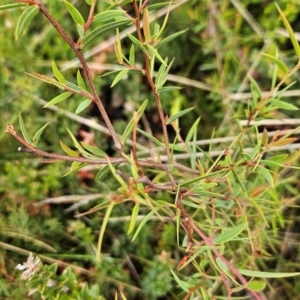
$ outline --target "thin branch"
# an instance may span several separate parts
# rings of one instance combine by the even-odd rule
[[[76,55],[82,66],[90,87],[94,98],[93,100],[96,104],[103,118],[106,125],[111,133],[112,138],[113,138],[116,149],[120,152],[122,151],[122,145],[107,114],[105,109],[95,87],[88,65],[81,50],[78,46],[70,37],[57,21],[53,17],[48,11],[42,1],[36,0],[36,4],[38,5],[41,12],[49,21],[61,36],[69,45],[73,51]]]
[[[177,205],[184,219],[187,220],[197,234],[202,238],[206,245],[211,247],[213,252],[217,258],[218,258],[223,261],[228,268],[239,280],[245,287],[246,288],[248,284],[247,280],[245,278],[239,271],[239,270],[234,267],[216,248],[211,238],[206,236],[195,223],[194,221],[187,212],[184,208],[181,202],[182,195],[180,195]],[[263,299],[259,294],[254,291],[249,291],[256,300],[261,300]]]

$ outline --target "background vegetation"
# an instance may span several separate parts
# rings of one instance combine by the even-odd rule
[[[114,207],[105,230],[100,262],[96,259],[98,238],[102,223],[106,216],[107,199],[117,200],[119,185],[112,175],[102,179],[97,176],[98,170],[90,166],[63,177],[70,169],[70,162],[55,162],[16,151],[21,144],[5,132],[6,124],[13,124],[16,131],[20,132],[19,117],[21,112],[27,130],[31,136],[46,123],[50,122],[39,142],[39,149],[49,152],[61,153],[60,140],[73,147],[67,128],[79,139],[91,145],[95,144],[110,156],[116,155],[112,140],[103,127],[103,122],[96,107],[92,105],[77,116],[75,112],[82,98],[76,95],[47,110],[42,105],[58,95],[59,90],[24,73],[50,74],[52,61],[56,62],[66,79],[76,82],[78,65],[73,52],[41,14],[37,14],[23,37],[15,41],[15,31],[22,8],[1,10],[0,47],[1,82],[0,97],[0,273],[0,298],[5,299],[39,299],[36,294],[28,295],[28,289],[15,266],[27,260],[29,252],[36,253],[45,264],[56,263],[59,269],[44,270],[55,275],[62,286],[69,280],[74,292],[82,293],[81,286],[87,281],[91,287],[85,299],[96,299],[100,294],[108,300],[123,294],[129,299],[215,299],[228,299],[228,289],[221,275],[217,275],[211,270],[220,266],[213,266],[210,249],[203,253],[192,247],[183,227],[178,233],[176,218],[171,217],[171,208],[167,206],[162,217],[152,216],[132,242],[134,231],[127,235],[134,204],[128,201]],[[275,77],[277,83],[284,79],[281,90],[296,80],[282,95],[282,100],[299,108],[300,83],[297,72],[286,78],[284,72],[262,53],[276,55],[290,70],[296,66],[299,59],[273,1],[236,1],[191,0],[184,1],[170,13],[164,36],[188,29],[185,33],[158,49],[161,57],[175,58],[168,79],[169,84],[185,88],[160,95],[165,114],[170,115],[194,105],[194,110],[180,119],[180,136],[185,139],[197,118],[201,118],[194,136],[198,146],[196,153],[207,153],[200,160],[206,170],[218,160],[221,167],[239,161],[234,158],[228,162],[223,149],[230,149],[248,120],[244,113],[250,106],[248,100],[253,98],[253,86],[256,81],[262,91],[270,91]],[[246,233],[229,242],[220,250],[237,267],[281,274],[278,279],[269,275],[257,280],[252,288],[260,291],[262,299],[299,299],[300,287],[298,277],[284,277],[282,273],[299,272],[299,170],[295,168],[282,168],[275,164],[297,149],[300,144],[294,141],[262,157],[277,156],[268,166],[272,179],[242,170],[237,178],[230,178],[233,184],[241,180],[255,200],[246,215],[250,224]],[[116,130],[121,135],[133,114],[147,98],[149,103],[141,122],[143,129],[159,140],[163,139],[161,126],[152,93],[145,79],[135,74],[129,75],[111,89],[113,75],[101,77],[106,71],[118,70],[113,43],[108,42],[116,33],[112,30],[85,49],[95,84]],[[187,204],[190,213],[205,229],[239,225],[244,217],[239,209],[228,200],[225,204],[216,203],[203,207]],[[267,110],[255,120],[261,122],[249,132],[258,136],[265,128],[271,142],[277,130],[281,130],[279,137],[296,128],[299,121],[299,110],[281,110]],[[73,38],[77,40],[76,26],[62,1],[45,1],[47,8]],[[296,33],[300,29],[298,1],[276,1]],[[157,190],[151,197],[169,203],[174,203],[174,194]],[[71,1],[86,19],[90,10],[84,1]],[[252,299],[249,292],[235,288],[232,299]],[[150,210],[145,205],[138,213],[136,228]],[[125,38],[122,42],[123,54],[129,56],[131,41]],[[242,146],[245,153],[257,145],[250,137]],[[137,142],[149,148],[155,147],[142,135]],[[228,186],[219,180],[218,194],[226,194]],[[103,1],[97,1],[96,13],[103,11],[108,5]],[[179,161],[189,165],[190,155],[180,157],[177,152]],[[169,125],[170,140],[176,139],[176,131]],[[135,14],[129,2],[123,7],[131,15]],[[165,16],[167,4],[156,9]],[[153,171],[152,178],[159,178],[159,173]],[[232,193],[235,197],[241,191],[232,189]],[[293,137],[299,137],[299,130],[294,130]],[[98,205],[93,213],[83,214]],[[290,162],[296,166],[300,162],[296,159]],[[138,53],[136,59],[142,61],[142,54]],[[253,78],[251,90],[248,74]],[[12,2],[1,0],[1,6]],[[163,16],[155,21],[163,24]],[[216,206],[215,218],[210,214]],[[73,266],[73,273],[65,267]]]

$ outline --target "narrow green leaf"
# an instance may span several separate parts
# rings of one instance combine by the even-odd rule
[[[47,123],[36,132],[33,138],[33,143],[36,147],[37,145],[41,135],[50,122]]]
[[[161,147],[163,146],[163,143],[158,140],[152,135],[139,128],[137,128],[137,131],[146,137],[156,145],[156,146]]]
[[[299,108],[292,104],[279,100],[275,99],[271,99],[269,103],[271,103],[272,104],[278,108],[286,110],[299,110]]]
[[[77,75],[77,83],[79,87],[82,91],[86,91],[86,86],[83,78],[79,69],[78,68]]]
[[[161,27],[159,32],[155,37],[156,40],[160,37],[164,30],[167,24],[168,20],[171,7],[172,2],[170,1],[169,5],[168,6],[167,12],[165,16],[164,21]]]
[[[116,76],[111,85],[112,88],[114,86],[127,75],[130,70],[128,69],[124,69],[122,70],[121,70],[117,76]]]
[[[274,142],[272,142],[272,145],[277,146],[282,146],[293,143],[299,139],[297,138],[285,138],[283,137],[278,140]]]
[[[97,174],[95,178],[95,182],[96,181],[102,182],[109,173],[111,172],[109,166],[107,165],[103,167]]]
[[[288,32],[290,38],[293,45],[295,51],[299,59],[300,57],[300,49],[299,44],[291,27],[283,12],[282,12],[280,8],[275,1],[275,4],[280,14],[281,18],[283,21],[285,27]]]
[[[132,239],[132,243],[135,240],[138,235],[140,231],[143,227],[148,221],[155,213],[154,209],[153,211],[152,211],[142,220],[135,233]]]
[[[30,139],[25,127],[23,119],[21,113],[19,113],[19,122],[21,131],[24,138],[26,142],[32,145],[32,143],[31,139]]]
[[[247,226],[247,223],[243,223],[235,227],[233,227],[229,229],[225,229],[225,231],[214,239],[214,243],[217,244],[223,244],[232,240],[238,236]]]
[[[135,122],[138,122],[147,106],[148,102],[147,98],[143,103],[138,110],[136,114],[130,121],[126,127],[122,136],[122,144],[125,144],[128,137],[131,133],[133,129]]]
[[[102,158],[107,156],[106,153],[98,148],[92,146],[84,142],[81,142],[81,144],[85,149],[94,154]]]
[[[28,6],[28,4],[22,3],[12,3],[14,4],[10,4],[2,5],[0,6],[0,10],[5,10],[12,9],[20,7]]]
[[[186,32],[189,29],[185,29],[185,30],[180,31],[173,34],[169,36],[164,39],[163,39],[158,43],[156,47],[157,49],[166,43],[167,43],[174,39],[180,35]]]
[[[132,211],[132,215],[131,215],[129,227],[127,233],[128,234],[132,233],[132,232],[134,229],[136,223],[136,219],[138,215],[139,211],[140,205],[139,203],[136,203]]]
[[[79,155],[79,153],[78,152],[71,149],[61,141],[60,142],[61,148],[62,148],[64,152],[70,156],[74,157],[78,157]]]
[[[264,290],[266,286],[266,283],[264,281],[258,280],[254,280],[250,282],[249,281],[248,286],[247,284],[249,290],[255,291],[259,292]]]
[[[191,127],[186,137],[185,142],[188,143],[189,143],[194,135],[194,132],[197,130],[198,126],[199,123],[201,118],[200,117],[196,119],[196,120]]]
[[[113,18],[120,17],[124,17],[126,12],[122,10],[109,10],[100,13],[94,16],[93,23],[106,23],[109,21],[111,21],[115,19]]]
[[[91,156],[88,152],[83,149],[83,148],[77,140],[71,131],[67,128],[66,128],[73,142],[75,147],[79,150],[82,155],[86,157],[90,157]]]
[[[167,65],[163,59],[159,54],[155,48],[149,44],[147,45],[146,46],[146,47],[153,55],[154,56],[163,64],[166,66],[167,66]]]
[[[288,71],[288,68],[285,63],[281,61],[277,58],[271,55],[266,53],[262,53],[262,55],[269,59],[273,62],[285,73],[289,72]]]
[[[273,178],[271,174],[267,169],[263,167],[259,167],[259,170],[260,172],[263,176],[269,183],[271,186],[272,187],[274,186],[274,182]]]
[[[66,99],[72,95],[72,93],[70,92],[66,92],[56,97],[50,101],[46,104],[45,103],[44,108],[46,108],[54,105]]]
[[[92,100],[88,99],[84,100],[84,101],[80,103],[75,112],[75,114],[78,114],[88,107],[92,102]]]
[[[128,189],[128,185],[124,180],[119,174],[118,175],[115,168],[111,163],[109,159],[108,161],[108,165],[110,169],[112,174],[122,187],[127,191]]]
[[[300,274],[300,272],[289,272],[291,273],[283,272],[265,272],[250,270],[238,269],[239,272],[243,275],[251,277],[262,278],[282,278],[299,276]]]
[[[164,93],[173,91],[177,90],[181,90],[182,88],[183,87],[173,86],[167,86],[159,88],[158,87],[157,91],[159,94],[163,94]]]
[[[94,0],[85,0],[85,1],[88,5],[92,5],[92,1]]]
[[[76,85],[71,82],[67,81],[66,82],[66,87],[67,87],[76,93],[80,93],[81,91],[81,89]]]
[[[30,24],[33,19],[37,13],[38,13],[39,9],[37,5],[31,5],[23,11],[23,12],[18,20],[16,27],[15,34],[15,39],[18,40],[24,33],[26,29]]]
[[[226,272],[228,271],[228,267],[227,266],[223,260],[221,258],[217,257],[216,260],[216,262],[218,266],[221,270],[221,271]]]
[[[99,234],[97,246],[96,259],[97,262],[100,262],[101,256],[101,251],[104,234],[105,233],[109,218],[111,214],[115,204],[116,203],[112,201],[109,206],[108,206],[103,220]]]
[[[138,46],[142,46],[142,43],[136,38],[131,34],[129,33],[127,33],[127,35],[132,42],[136,45]]]
[[[77,23],[76,26],[77,31],[81,40],[83,39],[85,35],[84,30],[84,26]]]
[[[259,99],[262,99],[262,93],[260,88],[256,81],[249,75],[247,76],[250,82],[251,82],[251,86],[256,93],[256,97],[257,95]]]
[[[192,287],[191,284],[186,281],[181,280],[171,268],[170,270],[177,284],[187,293],[188,293],[190,288]]]
[[[84,25],[85,22],[82,16],[78,10],[69,2],[68,1],[64,1],[65,4],[70,14],[75,22],[81,25]]]
[[[166,123],[167,125],[172,123],[175,120],[183,116],[188,113],[194,109],[194,107],[193,107],[186,109],[179,112],[173,115],[169,118],[168,119]]]
[[[129,20],[121,20],[119,21],[114,21],[103,25],[97,28],[85,36],[83,40],[83,47],[86,47],[89,43],[93,42],[97,42],[99,36],[100,38],[106,31],[120,27],[120,26],[129,24],[132,22]]]
[[[59,70],[54,61],[52,61],[52,67],[53,73],[58,81],[64,84],[66,84],[66,81],[64,77],[60,71]]]
[[[70,169],[67,173],[62,176],[63,177],[65,177],[75,172],[76,172],[85,166],[89,164],[78,162],[73,162],[71,165]]]
[[[132,44],[130,49],[129,58],[129,62],[131,66],[134,66],[135,62],[135,49],[134,44]]]
[[[262,145],[265,146],[268,144],[268,132],[266,128],[264,128],[262,135],[261,142],[262,140]]]
[[[147,43],[151,42],[151,34],[150,27],[149,16],[149,12],[147,7],[147,5],[143,11],[143,31],[145,39],[146,44]]]
[[[117,58],[119,64],[123,64],[123,54],[122,49],[120,36],[118,27],[116,30],[116,37],[114,46],[115,54]]]

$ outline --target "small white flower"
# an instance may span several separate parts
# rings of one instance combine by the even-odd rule
[[[19,264],[15,268],[22,271],[25,270],[22,274],[21,279],[24,280],[30,279],[30,278],[40,270],[40,265],[39,267],[40,262],[39,258],[36,258],[36,260],[31,252],[30,252],[27,262],[23,263],[23,265]]]
[[[46,285],[48,286],[46,287],[52,287],[56,285],[56,281],[55,281],[51,279],[48,280]]]
[[[63,293],[67,293],[69,290],[70,289],[66,286],[63,286],[61,290]]]

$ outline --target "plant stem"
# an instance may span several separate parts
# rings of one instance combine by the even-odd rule
[[[94,98],[93,100],[97,106],[101,114],[106,125],[111,133],[114,143],[116,149],[121,153],[123,147],[108,116],[101,100],[94,85],[92,77],[87,63],[80,48],[70,37],[57,21],[53,17],[49,12],[41,0],[36,0],[36,4],[38,5],[41,12],[49,21],[62,37],[69,45],[77,57],[81,64],[90,87]]]

